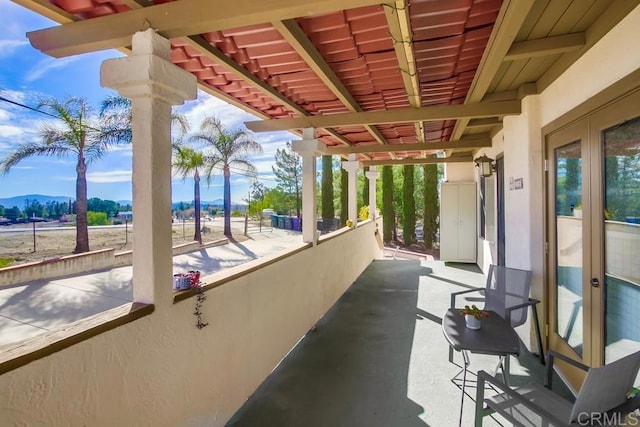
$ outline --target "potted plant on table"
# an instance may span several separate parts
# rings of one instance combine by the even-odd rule
[[[481,322],[482,318],[486,318],[490,315],[487,311],[479,309],[476,305],[471,305],[473,306],[466,305],[465,308],[459,311],[465,318],[466,327],[470,329],[476,330],[480,329],[482,324]]]

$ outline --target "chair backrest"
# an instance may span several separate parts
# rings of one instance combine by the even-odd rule
[[[528,302],[531,282],[531,271],[524,270],[505,267],[503,266],[491,265],[489,268],[485,292],[485,310],[492,310],[499,314],[501,317],[506,318],[507,309]],[[528,307],[511,311],[511,326],[516,327],[524,324],[527,318]]]
[[[640,351],[601,367],[595,368],[590,368],[575,401],[570,417],[569,424],[580,418],[588,418],[592,415],[608,411],[624,403],[633,386],[640,367]]]

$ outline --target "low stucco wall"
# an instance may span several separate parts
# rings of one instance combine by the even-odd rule
[[[0,376],[0,419],[3,425],[19,424],[56,426],[69,425],[109,426],[118,425],[154,426],[222,426],[245,401],[277,364],[352,283],[372,260],[382,256],[373,221],[368,221],[357,228],[300,251],[277,262],[257,260],[236,268],[250,268],[264,261],[268,265],[210,290],[202,307],[203,319],[210,325],[200,330],[195,327],[194,297],[165,308],[160,305],[153,314],[90,339]]]
[[[44,279],[50,279],[104,269],[131,265],[133,260],[132,251],[127,251],[116,253],[114,249],[110,248],[91,252],[61,257],[47,260],[8,267],[0,269],[0,286],[19,284]],[[189,253],[200,249],[212,247],[228,243],[227,238],[206,243],[202,245],[195,241],[179,245],[173,247],[173,256]]]
[[[4,268],[0,269],[0,286],[5,285],[9,285],[28,282],[48,278],[58,277],[112,267],[114,263],[115,250],[110,248],[86,253],[61,257],[43,261],[24,264]]]

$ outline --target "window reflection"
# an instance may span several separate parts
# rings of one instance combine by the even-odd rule
[[[602,134],[604,157],[603,177],[605,205],[603,215],[605,238],[605,287],[606,305],[605,328],[605,362],[610,362],[640,349],[640,323],[638,318],[640,309],[640,117],[606,130]]]
[[[580,140],[555,149],[556,224],[556,258],[557,332],[581,357],[583,342],[583,303],[582,280],[582,169],[581,146]]]

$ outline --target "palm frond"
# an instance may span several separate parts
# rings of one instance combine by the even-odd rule
[[[113,95],[104,99],[101,103],[100,112],[100,116],[107,116],[115,113],[119,115],[123,111],[131,111],[131,100],[127,98],[117,95]]]
[[[29,143],[26,143],[19,146],[0,162],[0,170],[4,176],[7,174],[11,168],[26,158],[34,156],[48,156],[53,155],[63,157],[72,153],[73,151],[69,146],[57,143],[47,144],[43,144],[40,142],[33,142]]]
[[[191,147],[184,145],[177,145],[174,151],[175,153],[173,164],[176,173],[185,179],[198,173],[199,170],[206,166],[205,162],[205,158],[203,153]]]
[[[220,174],[223,170],[225,162],[223,158],[217,155],[205,155],[204,160],[205,158],[204,174],[208,186],[210,186],[213,177],[217,170]]]
[[[108,151],[110,144],[101,139],[99,135],[92,135],[86,143],[84,147],[84,155],[86,163],[89,164],[103,157]]]
[[[40,129],[41,144],[55,146],[66,146],[73,152],[79,153],[81,149],[79,142],[75,134],[68,129],[62,129],[51,124],[44,124]]]
[[[246,172],[252,176],[258,175],[257,174],[257,168],[247,159],[241,158],[237,158],[230,162],[230,166],[236,167],[236,168],[241,170],[242,171]]]
[[[185,136],[190,130],[190,125],[185,115],[178,113],[173,112],[171,116],[171,121],[172,127],[177,124],[178,128],[178,137],[181,138]]]

